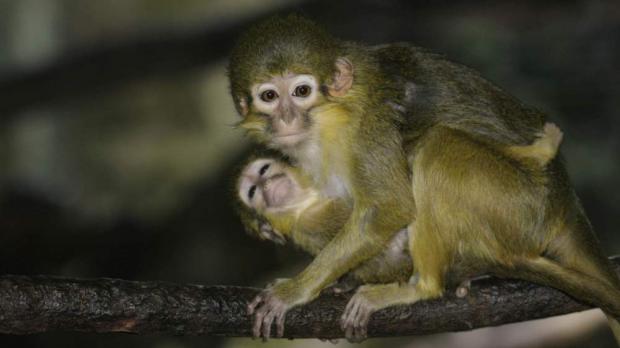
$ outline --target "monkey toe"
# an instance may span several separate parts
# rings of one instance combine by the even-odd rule
[[[263,295],[258,303],[254,304],[256,300],[250,304],[255,306],[254,316],[253,337],[255,338],[262,337],[266,342],[271,336],[271,328],[275,321],[276,328],[276,337],[282,337],[284,334],[284,329],[285,317],[287,310],[286,306],[278,299],[269,295],[265,296]]]
[[[455,292],[457,297],[459,298],[463,298],[467,296],[469,294],[471,287],[471,281],[469,280],[462,282],[457,288]]]
[[[276,312],[272,309],[268,311],[268,312],[263,318],[261,326],[262,327],[261,334],[264,341],[266,341],[270,338],[271,334],[271,330],[272,324],[275,318]]]
[[[373,307],[362,294],[356,294],[348,303],[343,315],[341,325],[346,337],[349,342],[361,342],[367,338],[367,328],[370,317],[374,311]]]
[[[286,315],[287,311],[283,308],[277,313],[276,318],[277,337],[279,337],[280,338],[284,336],[284,327]]]

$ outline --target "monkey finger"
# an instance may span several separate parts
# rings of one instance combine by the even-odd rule
[[[255,314],[253,329],[253,337],[257,338],[262,336],[261,335],[262,327],[264,318],[267,313],[267,308],[266,310],[265,306],[260,306],[262,307],[259,307]]]
[[[341,318],[343,320],[344,320],[351,315],[350,314],[358,304],[358,296],[356,295],[354,295],[349,301],[346,306]]]
[[[356,327],[358,334],[357,336],[360,341],[366,339],[367,337],[367,330],[369,319],[372,313],[371,309],[365,308],[360,311],[360,314],[357,319]]]
[[[359,335],[356,329],[352,326],[348,328],[346,333],[345,336],[348,342],[353,343],[358,343],[364,340],[362,339],[360,339]]]
[[[346,330],[348,328],[354,328],[355,324],[355,316],[356,316],[355,312],[351,312],[353,313],[349,313],[349,315],[341,321],[341,326],[342,330]]]
[[[257,338],[261,337],[262,319],[262,317],[256,317],[254,321],[252,332],[252,336],[253,338]]]
[[[349,326],[351,325],[345,327],[345,337],[349,342],[354,343],[355,341],[355,337],[353,329],[353,326]]]
[[[271,332],[271,327],[277,312],[277,310],[273,308],[270,308],[270,309],[266,315],[264,316],[262,324],[262,336],[264,341],[268,340],[270,338]]]
[[[355,295],[349,302],[346,307],[344,312],[342,318],[343,323],[346,325],[351,322],[351,320],[355,318],[360,307],[361,303],[360,299],[358,295]]]
[[[286,316],[286,312],[285,310],[281,310],[278,314],[276,318],[277,336],[277,337],[282,338],[284,335],[284,328]]]
[[[367,336],[367,320],[369,311],[364,310],[366,309],[361,309],[358,313],[353,326],[354,328],[354,336],[355,342],[361,342],[365,340]]]
[[[258,295],[247,305],[247,314],[252,315],[254,312],[257,306],[264,300],[263,295],[262,293]]]

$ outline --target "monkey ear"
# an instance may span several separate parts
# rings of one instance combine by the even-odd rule
[[[239,100],[238,105],[238,110],[243,117],[247,116],[247,115],[249,111],[249,107],[248,107],[246,99],[243,97],[239,97],[238,100]]]
[[[328,86],[328,91],[331,96],[337,97],[341,97],[345,95],[352,86],[353,82],[353,73],[354,75],[353,65],[350,60],[344,57],[337,58],[335,63],[336,71],[334,75],[333,82],[332,84]]]

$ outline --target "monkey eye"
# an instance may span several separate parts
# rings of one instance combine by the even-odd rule
[[[259,173],[260,176],[264,175],[266,171],[267,171],[270,166],[270,164],[266,164],[264,165],[260,168]]]
[[[309,96],[312,90],[312,88],[308,85],[304,85],[297,86],[294,91],[293,96],[299,97],[303,97],[304,98]]]
[[[258,186],[254,185],[249,189],[248,196],[250,200],[254,197],[257,187]]]
[[[271,102],[275,100],[278,96],[277,92],[271,89],[267,90],[266,90],[260,94],[260,98],[265,102]]]

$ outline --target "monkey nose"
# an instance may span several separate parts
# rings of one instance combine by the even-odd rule
[[[285,112],[281,118],[280,119],[281,122],[285,124],[283,125],[290,126],[296,120],[297,116],[295,113],[289,112]]]
[[[299,117],[300,119],[300,114],[299,110],[294,107],[283,107],[281,110],[281,114],[280,121],[284,123],[285,125],[289,126],[293,124]]]

